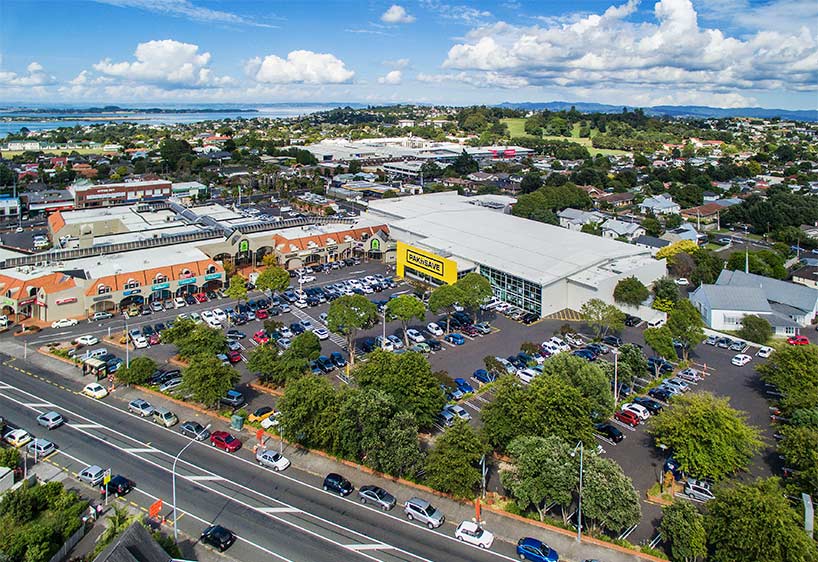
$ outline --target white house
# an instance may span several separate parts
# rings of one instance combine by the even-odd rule
[[[656,215],[675,214],[680,214],[681,208],[679,204],[673,201],[671,196],[667,194],[660,194],[644,199],[639,205],[640,211],[645,214],[651,212]]]
[[[617,239],[621,238],[631,242],[638,237],[646,234],[646,230],[642,226],[637,223],[626,222],[615,219],[608,219],[601,225],[602,237]]]
[[[596,211],[584,211],[572,208],[566,208],[557,214],[561,227],[571,230],[580,231],[584,225],[592,223],[601,224],[607,219],[603,214]]]

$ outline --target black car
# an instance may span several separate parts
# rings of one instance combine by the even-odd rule
[[[237,340],[244,339],[247,335],[243,332],[235,329],[231,329],[226,332],[227,339],[233,340]]]
[[[156,333],[160,333],[166,329],[166,325],[165,324],[160,322],[160,323],[155,324],[154,329]]]
[[[336,473],[329,473],[325,478],[323,484],[323,491],[330,491],[338,494],[341,496],[348,496],[354,489],[353,485],[344,477]]]
[[[107,485],[101,485],[100,491],[103,498],[107,495],[119,496],[126,495],[134,487],[135,483],[121,475],[117,474],[111,478]]]
[[[365,338],[359,345],[359,346],[363,353],[369,353],[373,351],[377,348],[377,344],[373,338]]]
[[[322,355],[316,359],[317,364],[323,373],[329,373],[335,369],[335,366],[332,360],[326,356]]]
[[[663,405],[655,400],[645,397],[637,397],[632,400],[632,402],[642,406],[648,410],[651,415],[655,415],[659,413],[662,409]]]
[[[657,388],[649,390],[648,395],[656,399],[664,402],[668,402],[672,398],[673,394],[665,389]]]
[[[673,371],[673,365],[664,359],[660,357],[649,357],[647,360],[648,370],[652,373],[669,373]]]
[[[214,525],[206,528],[202,533],[200,540],[204,543],[219,549],[222,553],[235,542],[236,538],[234,534],[229,530],[219,525]]]
[[[531,313],[530,312],[525,314],[520,318],[520,321],[524,324],[529,325],[539,320],[539,316],[537,314]]]
[[[641,319],[637,317],[630,315],[626,315],[625,321],[624,322],[626,326],[630,327],[634,327],[638,325],[641,321]]]
[[[214,300],[217,298],[217,294],[213,291],[210,291],[206,292],[206,295],[209,300]]]
[[[606,423],[598,423],[594,425],[595,430],[602,435],[611,441],[615,443],[621,442],[624,438],[623,433],[616,427],[609,423],[605,422]]]
[[[298,322],[294,323],[291,323],[289,327],[289,328],[294,335],[299,335],[305,332],[305,327],[304,329],[303,325]]]
[[[330,359],[335,367],[340,368],[345,367],[347,363],[343,355],[339,352],[331,352]]]
[[[606,344],[606,345],[619,348],[622,345],[623,341],[619,337],[611,335],[607,335],[602,339],[602,343]]]
[[[318,306],[320,303],[320,299],[316,296],[308,296],[306,300],[308,306],[313,307]]]
[[[191,294],[187,294],[184,298],[187,304],[190,305],[196,305],[198,302],[195,297]]]
[[[172,370],[158,370],[154,372],[151,376],[148,381],[150,385],[158,386],[174,378],[181,376],[181,371],[177,369]]]
[[[425,343],[429,346],[431,351],[438,351],[442,349],[442,345],[438,340],[432,339],[426,339]]]
[[[145,325],[142,329],[142,335],[146,338],[147,338],[153,334],[154,334],[154,329],[149,325]]]

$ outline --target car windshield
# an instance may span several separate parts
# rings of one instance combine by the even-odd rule
[[[230,443],[236,440],[232,435],[228,434],[223,439],[225,443]]]
[[[432,505],[428,505],[426,509],[422,510],[427,516],[431,517],[436,511],[436,510]]]

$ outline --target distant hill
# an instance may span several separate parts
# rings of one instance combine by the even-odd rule
[[[759,108],[717,108],[705,106],[675,106],[666,105],[641,108],[649,115],[675,117],[714,118],[739,117],[766,118],[778,117],[785,119],[814,122],[818,121],[818,110],[794,110]],[[534,111],[546,109],[554,111],[567,110],[574,106],[576,110],[585,113],[619,113],[625,107],[629,110],[634,110],[635,106],[623,106],[595,103],[555,101],[551,102],[523,102],[519,103],[505,102],[497,105],[501,107]]]

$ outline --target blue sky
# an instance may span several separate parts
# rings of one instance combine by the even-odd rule
[[[0,0],[0,101],[124,103],[201,102],[243,103],[331,101],[465,104],[510,101],[587,101],[627,105],[689,104],[725,107],[754,106],[806,109],[818,109],[818,3],[814,0],[706,0],[612,1],[578,0],[463,2],[458,0],[352,1],[63,0],[59,1]]]

